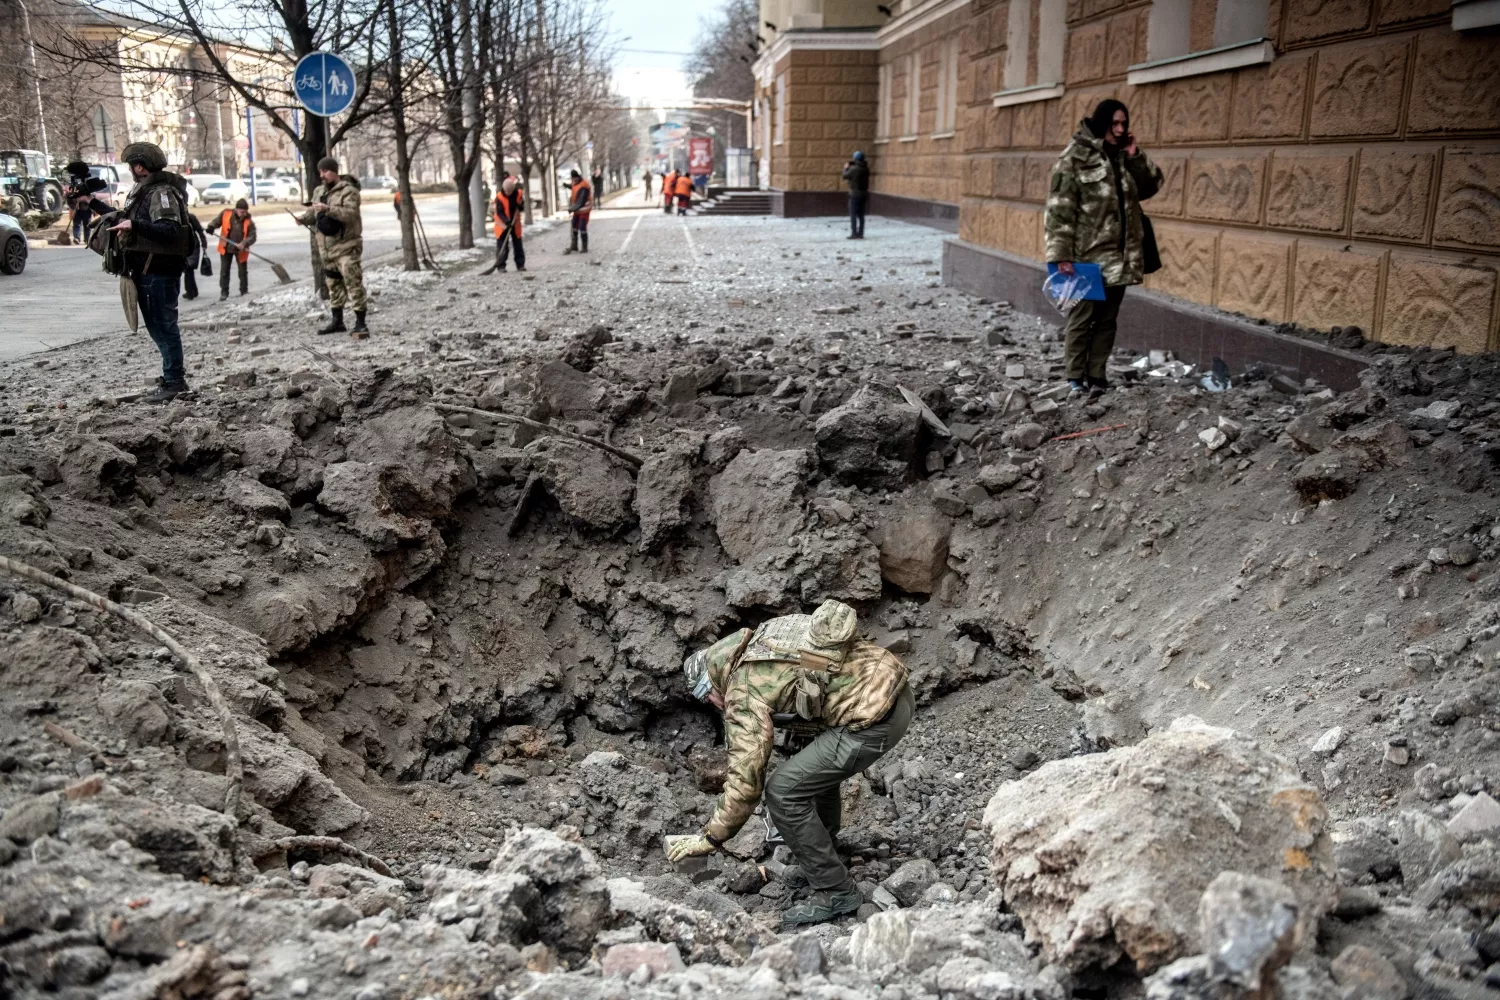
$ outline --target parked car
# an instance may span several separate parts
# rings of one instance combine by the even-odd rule
[[[397,179],[388,175],[379,175],[359,179],[361,188],[367,191],[376,190],[395,191],[399,185]]]
[[[193,174],[183,174],[184,178],[190,186],[201,192],[210,185],[228,179],[223,175],[212,173],[195,173]]]
[[[0,274],[17,275],[24,271],[28,256],[29,247],[26,235],[17,219],[9,215],[0,214]]]
[[[120,164],[89,164],[89,172],[91,177],[103,179],[108,185],[106,189],[115,204],[122,204],[124,199],[134,187],[134,179],[127,165]]]
[[[231,180],[227,179],[214,182],[206,186],[201,193],[201,199],[204,204],[232,204],[239,199],[249,197],[249,190],[246,182],[236,179]]]
[[[293,179],[281,176],[256,179],[256,192],[258,199],[276,201],[291,201],[300,199],[301,189],[299,184]]]

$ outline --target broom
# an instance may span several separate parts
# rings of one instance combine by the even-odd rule
[[[280,284],[291,284],[292,280],[284,266],[247,248],[243,248],[238,244],[222,236],[216,237],[238,252],[245,252],[270,265]]]

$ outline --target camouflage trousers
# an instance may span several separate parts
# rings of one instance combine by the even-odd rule
[[[1084,300],[1078,303],[1068,315],[1064,336],[1065,377],[1070,380],[1082,380],[1086,378],[1106,379],[1106,366],[1116,338],[1118,312],[1127,286],[1106,286],[1106,300]]]
[[[834,838],[841,824],[841,782],[871,767],[905,735],[916,706],[909,687],[903,687],[887,717],[861,731],[838,727],[826,730],[795,756],[779,765],[764,786],[764,803],[782,837],[815,890],[839,888],[849,883],[849,873],[836,851]]]
[[[351,255],[324,259],[325,279],[329,294],[329,303],[332,308],[342,308],[348,305],[357,311],[364,311],[367,306],[367,296],[363,281],[362,263],[359,256]]]

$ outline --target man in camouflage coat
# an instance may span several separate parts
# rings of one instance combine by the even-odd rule
[[[320,335],[345,332],[344,309],[346,303],[353,306],[356,320],[353,333],[366,333],[367,294],[363,284],[362,263],[363,246],[360,184],[353,175],[339,175],[339,162],[334,157],[324,157],[318,164],[318,173],[322,182],[314,191],[312,204],[300,220],[315,230],[314,244],[323,267],[333,316],[330,323],[316,332]]]
[[[1143,224],[1140,202],[1155,195],[1162,184],[1162,172],[1138,147],[1129,129],[1129,111],[1119,102],[1108,98],[1082,124],[1053,167],[1045,214],[1046,261],[1071,274],[1075,262],[1099,264],[1107,295],[1103,301],[1083,300],[1069,313],[1065,335],[1065,369],[1073,392],[1107,390],[1106,365],[1115,340],[1118,312],[1127,286],[1141,283],[1144,276]]]
[[[767,810],[801,868],[814,894],[783,913],[783,925],[818,923],[856,910],[863,901],[835,849],[834,837],[840,825],[840,783],[871,766],[904,736],[915,709],[905,667],[892,653],[856,636],[854,609],[830,599],[813,614],[774,618],[755,630],[741,629],[689,658],[684,669],[694,695],[723,709],[728,756],[727,777],[712,816],[700,834],[670,839],[667,854],[672,861],[712,852],[741,829],[764,794]],[[774,740],[773,715],[794,714],[823,728],[811,743],[765,778]]]

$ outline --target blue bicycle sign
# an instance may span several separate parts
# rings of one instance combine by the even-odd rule
[[[297,99],[310,113],[325,117],[335,115],[347,109],[353,101],[356,85],[354,71],[343,58],[331,53],[313,52],[299,60],[294,73],[294,85]]]

